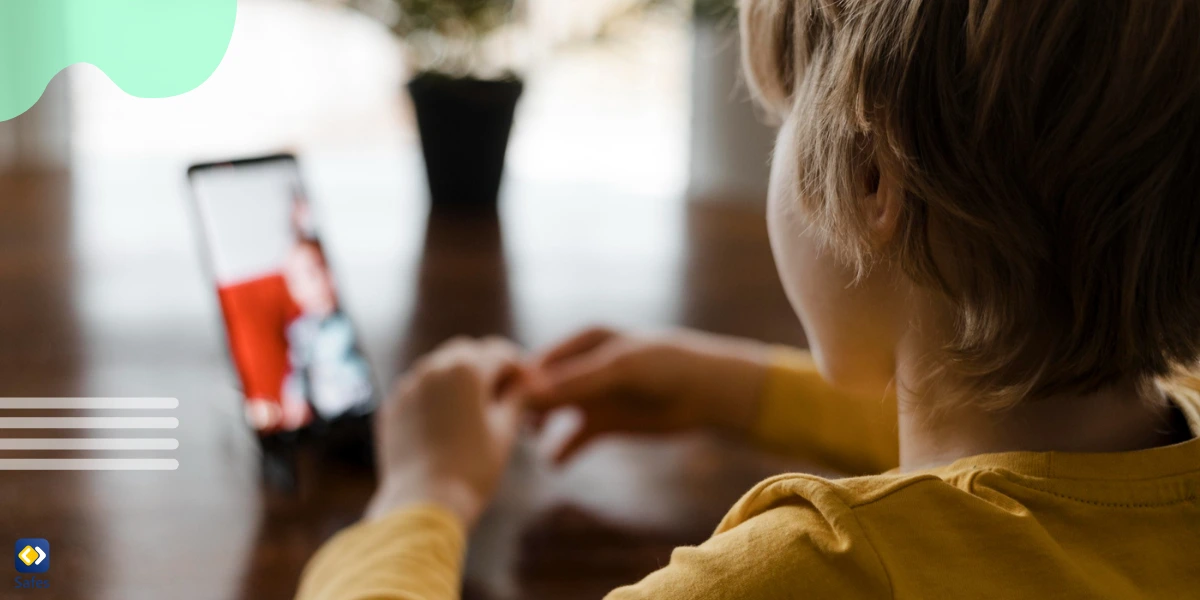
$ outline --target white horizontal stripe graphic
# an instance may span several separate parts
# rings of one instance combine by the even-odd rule
[[[179,465],[178,461],[173,459],[53,459],[35,458],[33,459],[0,459],[0,471],[173,471],[178,469]]]
[[[0,398],[0,410],[8,410],[27,409],[31,410],[46,409],[57,410],[68,409],[91,410],[168,410],[178,408],[179,402],[174,398]]]
[[[26,418],[0,418],[0,429],[174,429],[178,427],[179,423],[178,419],[171,417],[30,417]]]
[[[134,450],[176,450],[180,446],[177,439],[152,439],[86,438],[43,439],[25,438],[13,438],[11,439],[0,439],[0,450],[90,450],[111,451]]]

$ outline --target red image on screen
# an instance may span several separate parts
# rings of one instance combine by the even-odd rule
[[[192,174],[230,349],[243,388],[247,421],[264,434],[299,429],[318,419],[329,420],[370,410],[374,396],[370,370],[358,347],[356,332],[340,305],[332,273],[316,231],[310,203],[299,184],[294,164],[284,160],[236,166],[214,167]]]

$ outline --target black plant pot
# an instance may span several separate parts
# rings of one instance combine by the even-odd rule
[[[415,106],[433,208],[443,210],[486,211],[496,208],[515,109],[524,87],[520,79],[484,80],[469,78],[454,78],[424,72],[409,82],[408,88]]]

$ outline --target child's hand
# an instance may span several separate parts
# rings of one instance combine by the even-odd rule
[[[692,332],[680,332],[654,337],[638,337],[602,328],[583,332],[551,349],[538,361],[529,383],[528,407],[542,414],[571,405],[582,412],[583,424],[556,453],[556,461],[563,462],[596,437],[611,433],[661,434],[709,426],[743,433],[748,430],[757,414],[759,392],[767,370],[766,348],[759,343]]]
[[[521,422],[515,383],[521,378],[520,350],[510,342],[494,338],[486,340],[453,340],[423,359],[399,382],[390,400],[384,403],[376,417],[377,438],[381,483],[365,517],[378,518],[402,506],[426,502],[441,504],[458,515],[469,529],[489,502],[503,474]]]

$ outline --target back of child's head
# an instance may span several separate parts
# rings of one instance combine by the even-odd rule
[[[954,335],[943,364],[987,400],[1000,404],[1020,398],[1087,392],[1126,378],[1153,378],[1196,363],[1200,348],[1200,0],[742,0],[742,20],[746,62],[752,88],[767,107],[789,121],[785,143],[795,148],[797,203],[823,242],[863,273],[878,261],[894,261],[919,285],[944,294],[954,314]],[[903,198],[897,237],[888,249],[870,246],[862,201],[878,183],[880,170],[896,181]]]

